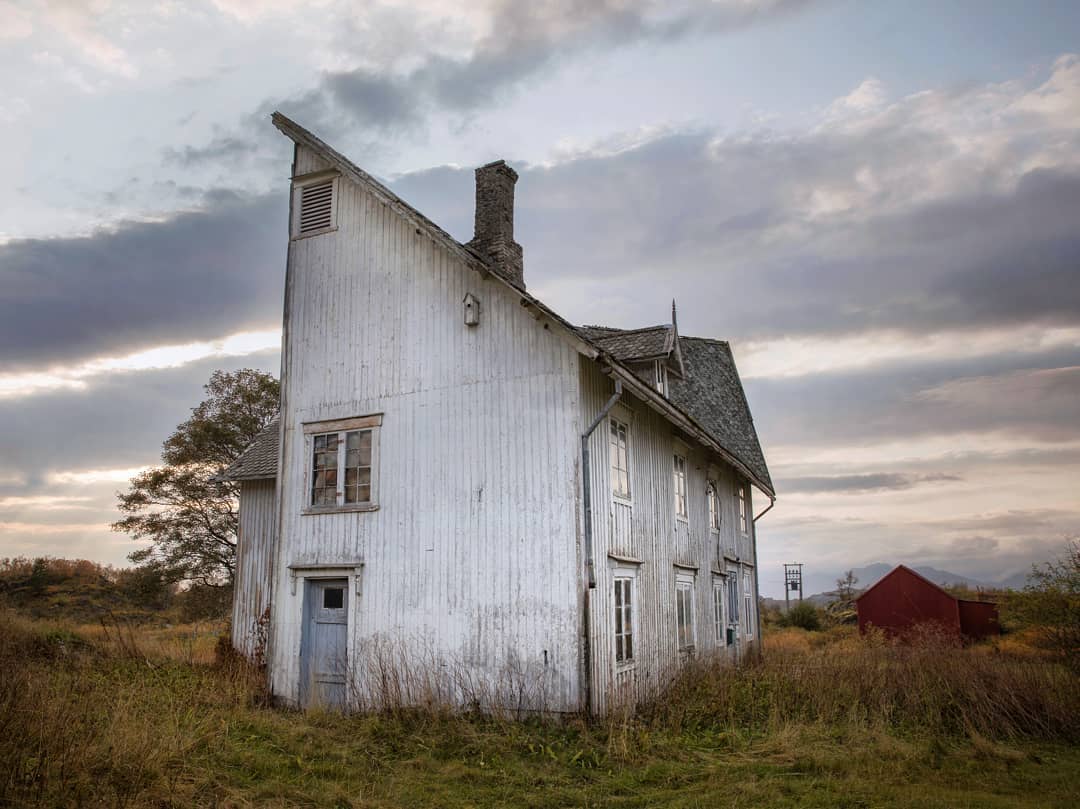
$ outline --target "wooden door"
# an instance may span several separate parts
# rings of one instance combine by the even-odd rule
[[[347,579],[332,579],[320,580],[308,579],[306,583],[305,614],[301,646],[301,702],[304,707],[323,707],[342,709],[346,706],[347,672],[347,624],[349,589]]]

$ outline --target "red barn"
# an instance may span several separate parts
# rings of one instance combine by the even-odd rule
[[[902,634],[918,624],[933,623],[956,634],[976,639],[1000,632],[996,604],[958,599],[905,565],[899,565],[879,580],[856,599],[860,632],[865,632],[868,626],[878,627],[891,635]]]

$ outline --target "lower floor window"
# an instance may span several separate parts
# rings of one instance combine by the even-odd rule
[[[745,629],[745,633],[747,637],[753,637],[753,591],[751,577],[751,573],[747,572],[743,576],[743,598],[744,602],[743,617]]]
[[[615,659],[617,664],[628,664],[634,661],[633,579],[629,577],[616,577],[614,583],[614,617],[615,639]]]
[[[676,604],[678,645],[680,650],[692,649],[695,645],[695,636],[693,598],[693,578],[679,575],[676,580]]]
[[[723,581],[716,581],[713,586],[713,604],[715,640],[718,645],[724,645],[726,638],[726,627],[724,619],[724,611],[725,589]]]

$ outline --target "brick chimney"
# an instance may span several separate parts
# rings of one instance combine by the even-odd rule
[[[514,190],[518,174],[501,159],[476,169],[476,195],[474,237],[467,245],[490,259],[500,273],[522,289],[526,287],[523,278],[523,250],[513,239],[514,215]]]

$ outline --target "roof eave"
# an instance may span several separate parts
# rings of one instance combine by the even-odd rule
[[[762,480],[744,463],[726,449],[690,416],[668,399],[645,383],[630,369],[610,355],[605,355],[604,359],[612,370],[633,393],[701,443],[714,451],[741,473],[772,500],[776,499],[775,491],[772,486]]]

